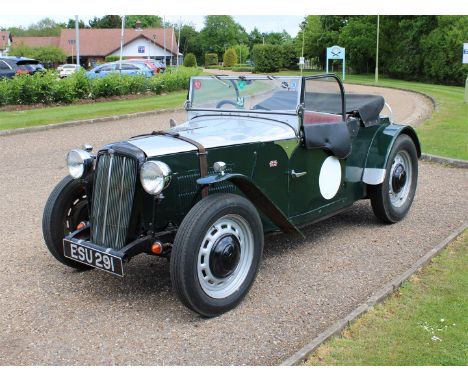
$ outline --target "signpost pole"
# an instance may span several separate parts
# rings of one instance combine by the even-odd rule
[[[468,64],[468,43],[464,43],[463,45],[462,64]],[[468,103],[468,75],[467,78],[465,82],[465,86],[464,101],[466,103]]]

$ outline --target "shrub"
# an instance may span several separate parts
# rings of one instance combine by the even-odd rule
[[[196,58],[194,54],[193,53],[189,53],[185,56],[183,64],[186,67],[196,67],[197,65]]]
[[[231,67],[237,64],[237,56],[236,51],[232,48],[228,48],[224,54],[223,60],[224,62],[224,66],[229,67]]]
[[[56,72],[49,71],[43,75],[18,75],[10,79],[0,79],[0,106],[12,104],[63,103],[70,103],[78,99],[96,98],[148,93],[158,94],[183,89],[188,89],[189,77],[200,74],[200,69],[180,67],[169,71],[161,75],[157,75],[150,78],[142,76],[121,76],[117,73],[91,80],[87,78],[84,71],[80,71],[60,81]]]
[[[266,45],[254,45],[252,52],[253,60],[255,64],[255,72],[274,72],[279,71],[282,65],[282,49],[280,45],[264,44]]]
[[[218,65],[218,57],[217,53],[206,53],[205,56],[205,67],[207,67],[213,65]]]

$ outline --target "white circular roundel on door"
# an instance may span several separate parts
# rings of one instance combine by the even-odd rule
[[[335,196],[339,189],[341,181],[341,166],[339,160],[335,156],[331,156],[326,158],[322,165],[320,172],[319,179],[319,185],[320,191],[322,195],[326,200],[331,199]]]

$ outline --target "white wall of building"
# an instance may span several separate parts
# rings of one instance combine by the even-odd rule
[[[171,52],[162,48],[145,38],[141,37],[123,46],[123,56],[126,57],[148,57],[148,56],[160,58],[166,56],[169,58],[171,56]],[[114,56],[120,56],[120,48],[109,55]],[[170,44],[168,47],[170,48]]]

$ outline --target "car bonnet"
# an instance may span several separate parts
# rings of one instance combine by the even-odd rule
[[[209,117],[206,116],[193,119],[182,124],[177,127],[170,130],[184,136],[201,143],[206,149],[259,142],[268,142],[296,138],[295,130],[287,124],[277,121],[259,118],[237,117],[221,117],[217,116]],[[142,150],[149,157],[196,150],[195,146],[182,140],[170,136],[152,135],[132,138],[127,142]]]

